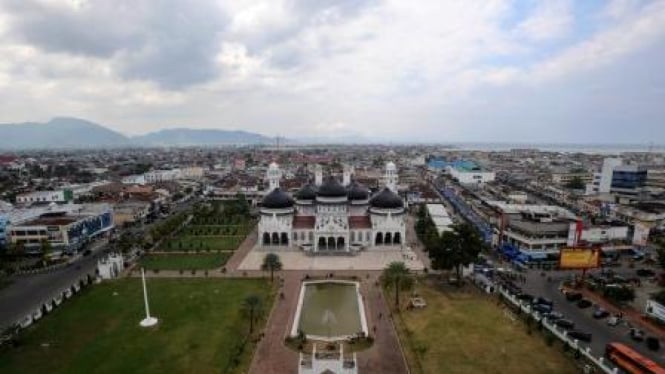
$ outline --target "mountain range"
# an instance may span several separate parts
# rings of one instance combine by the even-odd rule
[[[132,147],[141,146],[149,147],[158,146],[192,146],[203,145],[207,146],[224,145],[272,144],[276,141],[272,138],[252,132],[211,129],[191,129],[185,128],[165,129],[139,136],[129,137],[100,125],[86,120],[67,117],[56,117],[45,123],[30,122],[11,124],[0,124],[0,149],[12,150],[27,149],[104,148]]]

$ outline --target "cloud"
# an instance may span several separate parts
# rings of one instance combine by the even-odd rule
[[[665,137],[665,130],[657,119],[665,116],[662,66],[665,44],[665,1],[615,0],[590,7],[573,1],[420,1],[417,5],[397,0],[323,1],[268,0],[122,1],[100,0],[85,2],[6,0],[0,7],[0,122],[46,120],[55,115],[70,115],[110,124],[123,132],[138,133],[174,126],[237,128],[285,136],[327,136],[353,133],[394,139],[507,141],[512,139],[575,140],[581,132],[591,141],[596,133],[619,140]],[[631,132],[606,131],[607,124],[630,123]]]
[[[46,52],[60,53],[110,59],[121,78],[149,80],[171,90],[209,80],[218,74],[214,58],[221,44],[220,36],[225,26],[225,17],[217,6],[207,1],[197,0],[184,2],[173,0],[154,2],[150,1],[98,0],[81,3],[51,2],[31,0],[10,0],[3,5],[9,16],[9,35]]]

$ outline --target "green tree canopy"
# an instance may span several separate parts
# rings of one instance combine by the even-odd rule
[[[274,253],[269,253],[265,255],[261,268],[264,271],[269,271],[270,275],[271,283],[273,280],[273,275],[275,271],[280,271],[283,266],[280,259],[278,255]]]
[[[476,260],[484,244],[478,232],[470,225],[465,223],[454,225],[451,231],[442,232],[442,234],[428,252],[432,264],[432,268],[438,270],[448,270],[455,269],[458,281],[461,279],[461,270],[463,266],[467,266]]]
[[[399,309],[399,294],[401,290],[408,290],[412,289],[414,282],[414,277],[403,262],[391,262],[383,272],[382,279],[384,286],[394,289],[395,295],[395,306]]]

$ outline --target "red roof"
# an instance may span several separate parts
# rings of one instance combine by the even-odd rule
[[[313,216],[295,216],[293,220],[293,228],[296,229],[313,229],[315,224],[315,217]]]
[[[349,225],[351,229],[367,229],[371,228],[371,224],[370,217],[368,216],[352,216],[350,217],[349,218]]]

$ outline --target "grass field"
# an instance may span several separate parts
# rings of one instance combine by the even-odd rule
[[[97,285],[66,303],[23,333],[20,346],[0,351],[0,373],[245,373],[248,369],[254,347],[252,342],[247,343],[235,367],[227,369],[248,331],[248,322],[243,316],[241,306],[244,298],[251,294],[259,295],[264,301],[264,317],[268,314],[273,299],[268,284],[261,280],[183,279],[148,279],[151,312],[160,320],[156,327],[147,329],[138,326],[144,315],[140,280],[135,278],[107,282]]]
[[[186,270],[197,269],[212,269],[222,267],[231,255],[230,253],[208,253],[204,254],[158,254],[145,256],[140,260],[140,264],[147,270],[159,269],[160,270],[177,270],[181,269]]]
[[[210,237],[190,236],[184,235],[173,239],[168,240],[162,247],[161,250],[168,251],[202,251],[209,250],[213,251],[220,250],[235,250],[245,238],[245,236],[228,236]]]
[[[243,236],[248,234],[251,230],[252,226],[248,224],[243,224],[241,225],[189,225],[183,229],[182,233],[186,235],[203,236],[218,236],[222,235]]]
[[[560,349],[547,346],[541,334],[535,330],[529,335],[523,322],[510,320],[495,302],[474,293],[469,294],[456,291],[446,294],[424,285],[420,285],[415,289],[427,302],[425,309],[401,311],[402,318],[395,314],[395,321],[412,373],[542,373],[561,374],[578,372],[570,359],[565,356]]]

